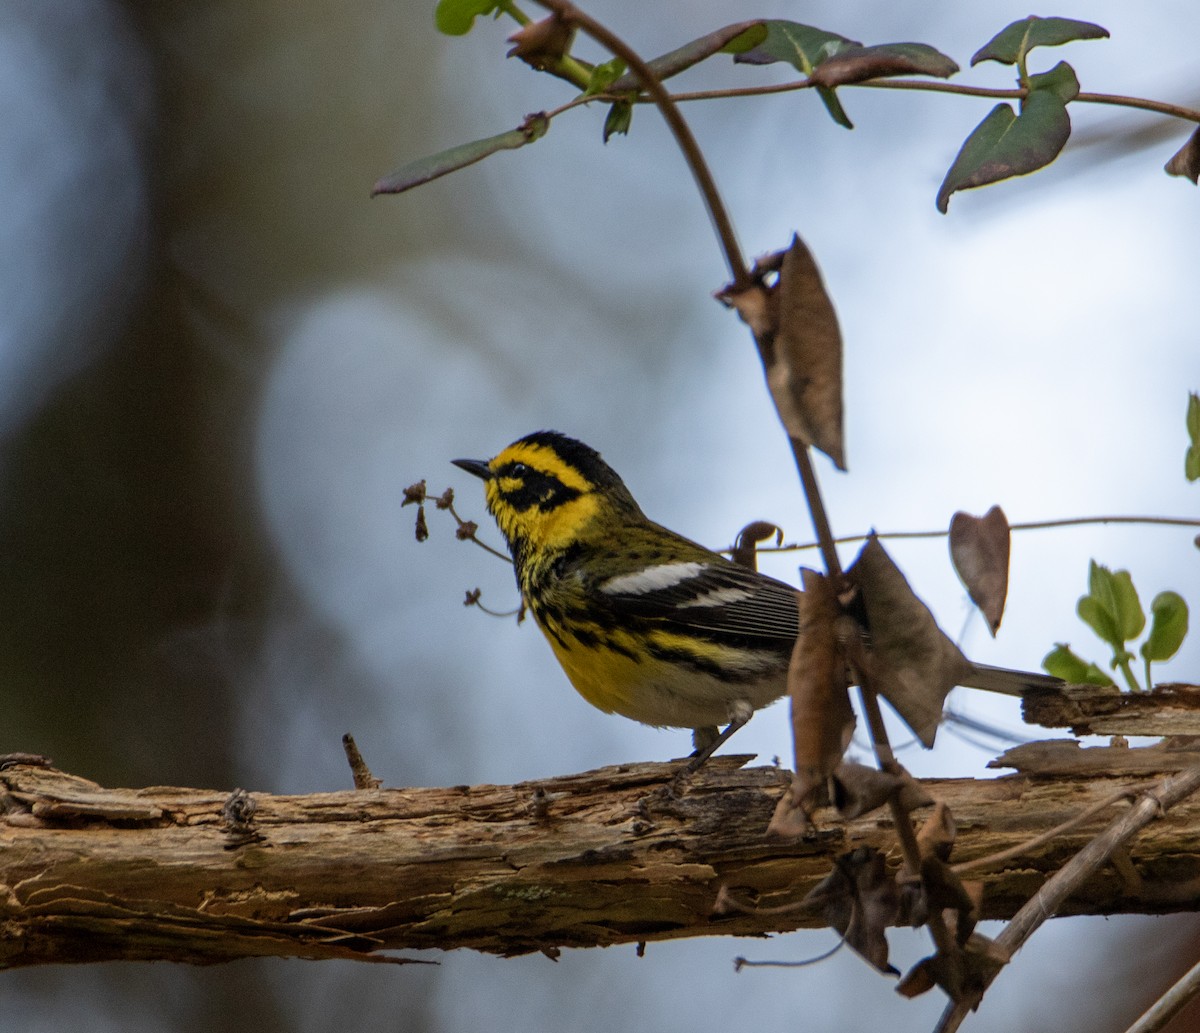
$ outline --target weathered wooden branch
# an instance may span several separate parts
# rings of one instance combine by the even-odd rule
[[[1007,924],[992,945],[996,954],[1010,958],[1049,917],[1055,915],[1072,893],[1130,842],[1135,835],[1156,818],[1200,789],[1200,765],[1174,774],[1139,796],[1135,805],[1115,820],[1053,875]],[[934,1033],[954,1033],[968,1014],[978,1006],[988,986],[1000,971],[998,967],[991,970],[978,987],[949,1003]]]
[[[738,768],[747,758],[722,757],[686,781],[676,782],[677,764],[626,765],[511,786],[361,790],[294,797],[175,788],[109,789],[51,769],[19,765],[0,771],[7,823],[0,826],[0,967],[120,959],[157,959],[205,963],[262,955],[390,960],[379,951],[468,948],[502,954],[715,934],[756,935],[822,924],[812,913],[765,911],[798,900],[829,871],[833,857],[861,845],[892,849],[896,840],[886,810],[848,823],[824,812],[812,837],[796,843],[767,838],[764,829],[790,775],[775,768]],[[952,808],[959,830],[953,861],[966,861],[1019,845],[1147,776],[1144,770],[1115,777],[1089,770],[1045,777],[1032,771],[993,780],[932,780],[924,785]],[[1200,897],[1200,803],[1189,798],[1151,825],[1131,847],[1133,867],[1100,870],[1061,907],[1064,915],[1194,910]],[[1011,858],[985,876],[983,918],[1007,918],[1125,805],[1115,804],[1075,829]],[[715,915],[712,906],[722,886],[764,913]],[[1196,757],[1163,751],[1150,765],[1166,772],[1196,762]]]
[[[1200,687],[1188,684],[1162,684],[1145,693],[1122,692],[1115,686],[1069,685],[1060,688],[1031,690],[1023,698],[1023,714],[1026,722],[1048,728],[1068,728],[1076,735],[1098,734],[1103,735],[1188,736],[1200,735]]]

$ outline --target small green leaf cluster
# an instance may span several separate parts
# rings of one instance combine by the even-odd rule
[[[965,141],[938,192],[937,207],[945,214],[951,193],[1034,172],[1056,159],[1070,135],[1071,125],[1066,105],[1077,97],[1081,87],[1072,66],[1062,61],[1048,72],[1030,75],[1026,63],[1029,52],[1038,46],[1056,46],[1077,40],[1109,37],[1107,30],[1095,24],[1067,19],[1029,17],[1006,27],[972,57],[972,66],[988,60],[1017,67],[1017,85],[1028,91],[1020,104],[1019,114],[1008,103],[997,104]]]
[[[971,66],[988,60],[1016,67],[1018,106],[999,102],[966,138],[935,196],[938,209],[945,214],[952,194],[1034,172],[1053,162],[1072,132],[1067,106],[1081,96],[1079,80],[1070,64],[1061,61],[1048,71],[1031,74],[1027,60],[1034,49],[1109,36],[1104,27],[1072,18],[1030,16],[1007,25],[972,56]],[[744,65],[789,64],[803,77],[794,87],[814,89],[833,121],[850,130],[853,126],[836,88],[856,84],[882,85],[889,76],[929,76],[948,79],[960,70],[953,60],[927,44],[908,42],[867,45],[823,29],[782,19],[756,19],[725,26],[645,63],[661,83],[717,54],[732,55],[735,62]],[[603,140],[629,133],[635,106],[648,100],[644,83],[617,59],[594,65],[570,54],[574,31],[567,13],[559,12],[537,24],[512,0],[437,0],[433,17],[438,30],[451,36],[468,33],[479,16],[509,17],[523,27],[510,39],[517,44],[507,53],[580,89],[579,97],[548,115],[537,132],[514,130],[410,163],[379,180],[375,193],[399,193],[501,151],[523,146],[538,140],[554,115],[597,98],[610,104],[603,126]],[[1200,131],[1167,163],[1166,172],[1195,180],[1200,173]],[[1104,98],[1111,103],[1143,104],[1130,98]],[[1189,460],[1200,477],[1199,449]],[[1192,116],[1178,108],[1173,113]]]
[[[938,193],[937,206],[945,213],[952,193],[1028,173],[1049,164],[1062,149],[1071,131],[1066,105],[1077,97],[1081,88],[1073,69],[1063,61],[1048,72],[1029,74],[1026,61],[1033,48],[1108,36],[1107,30],[1088,22],[1031,16],[1008,25],[973,56],[972,65],[989,60],[1017,66],[1017,88],[1026,91],[1017,113],[1007,102],[996,105],[963,144]],[[757,19],[724,26],[646,63],[653,75],[663,82],[717,54],[731,55],[736,63],[748,65],[789,64],[804,77],[796,86],[814,89],[832,119],[847,130],[854,127],[837,93],[837,87],[909,75],[949,78],[960,70],[954,61],[927,44],[907,42],[866,45],[833,32],[783,19]],[[646,100],[643,82],[616,59],[595,65],[571,55],[571,32],[558,15],[536,24],[511,0],[437,0],[434,23],[445,35],[467,34],[478,17],[507,15],[522,26],[508,55],[519,57],[536,69],[568,81],[581,91],[578,98],[555,113],[593,99],[609,101],[602,139],[629,133],[635,105]],[[529,125],[407,164],[378,182],[375,193],[398,193],[502,151],[524,146],[541,138],[552,114],[532,133]]]
[[[1143,688],[1133,674],[1131,664],[1137,657],[1127,648],[1145,629],[1146,617],[1130,574],[1125,570],[1113,571],[1091,560],[1088,593],[1080,598],[1077,605],[1077,614],[1112,650],[1111,670],[1120,669],[1129,689],[1139,691]],[[1150,664],[1170,659],[1180,648],[1188,630],[1188,608],[1184,599],[1175,591],[1162,591],[1151,602],[1151,630],[1139,650],[1144,663],[1146,689],[1151,687]],[[1096,664],[1082,659],[1065,644],[1059,643],[1043,660],[1043,668],[1049,673],[1072,683],[1113,685],[1113,679]],[[1200,479],[1200,395],[1190,392],[1185,420],[1190,441],[1185,460],[1185,472],[1189,481]]]
[[[1140,684],[1131,666],[1138,657],[1128,648],[1142,633],[1146,625],[1146,616],[1129,572],[1125,570],[1114,571],[1091,560],[1089,571],[1088,591],[1077,603],[1077,614],[1112,651],[1111,670],[1120,670],[1130,690],[1140,691],[1151,686],[1150,664],[1169,660],[1180,648],[1188,630],[1188,607],[1183,598],[1174,591],[1162,591],[1151,601],[1151,628],[1139,649],[1144,664],[1145,686]],[[1043,668],[1050,673],[1072,683],[1112,685],[1114,680],[1095,663],[1082,659],[1065,644],[1059,644],[1043,659]]]
[[[1200,479],[1200,395],[1194,392],[1190,392],[1186,418],[1189,443],[1185,458],[1185,476],[1190,483]]]

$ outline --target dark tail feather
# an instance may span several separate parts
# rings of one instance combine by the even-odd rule
[[[980,664],[976,664],[972,673],[960,683],[964,686],[1004,694],[1020,696],[1030,689],[1059,687],[1065,684],[1061,679],[1046,674],[1020,671]]]

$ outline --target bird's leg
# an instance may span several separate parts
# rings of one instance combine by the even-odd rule
[[[693,730],[693,743],[695,748],[682,772],[688,775],[692,774],[705,764],[715,751],[748,722],[753,713],[753,708],[748,700],[735,700],[729,707],[729,724],[720,732],[714,727],[697,728]]]

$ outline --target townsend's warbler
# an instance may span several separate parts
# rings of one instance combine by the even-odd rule
[[[458,459],[454,464],[485,481],[487,506],[508,543],[521,594],[575,689],[595,707],[650,725],[693,729],[693,769],[759,709],[782,696],[798,626],[797,589],[732,561],[647,519],[618,475],[589,446],[556,432],[542,431],[521,438],[489,461]],[[965,684],[1012,692],[1045,677],[979,666]]]

